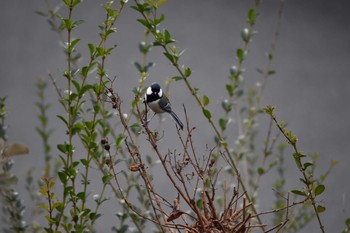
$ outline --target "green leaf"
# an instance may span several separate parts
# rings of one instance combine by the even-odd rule
[[[221,118],[219,120],[219,124],[220,128],[224,131],[226,128],[226,123],[227,121],[225,119]]]
[[[79,93],[80,96],[84,95],[85,93],[86,92],[91,89],[93,88],[93,86],[89,84],[85,84],[87,85],[84,85],[81,89]]]
[[[58,174],[59,178],[63,185],[66,185],[68,180],[68,175],[64,172],[58,172]]]
[[[188,66],[185,70],[185,74],[186,78],[190,76],[192,72],[190,68]]]
[[[77,39],[75,39],[72,41],[70,46],[72,50],[76,45],[77,45],[80,40],[78,37]]]
[[[316,196],[320,195],[324,192],[325,188],[325,186],[321,184],[319,185],[315,188],[315,194]]]
[[[226,89],[230,97],[232,97],[234,92],[234,89],[232,85],[228,84],[226,85]]]
[[[73,0],[72,4],[72,8],[73,8],[81,2],[81,0]]]
[[[142,129],[141,125],[139,123],[135,123],[129,127],[131,128],[131,129],[134,134],[138,135]]]
[[[228,145],[227,141],[223,140],[222,140],[219,142],[220,144],[221,145],[225,148],[229,147],[228,146]]]
[[[91,58],[92,57],[95,51],[95,47],[94,44],[89,43],[88,46],[90,54]]]
[[[101,214],[97,214],[93,212],[94,213],[90,213],[89,215],[89,219],[95,221],[101,216]]]
[[[162,14],[161,15],[159,18],[155,19],[153,23],[155,23],[153,24],[157,26],[158,25],[163,21],[164,21],[165,16],[166,15]]]
[[[318,205],[317,208],[317,212],[320,213],[324,212],[326,209],[324,206],[320,205]]]
[[[104,56],[105,52],[104,48],[102,47],[98,47],[96,48],[97,54],[97,56]]]
[[[203,97],[203,105],[206,106],[208,105],[210,101],[208,97],[205,95]]]
[[[171,78],[176,81],[182,80],[182,77],[180,76],[175,76]]]
[[[73,23],[71,19],[62,19],[63,23],[61,27],[61,29],[66,29],[70,31],[70,29],[71,31],[73,27]]]
[[[176,41],[172,39],[170,34],[168,30],[165,30],[164,33],[164,40],[165,44],[167,44],[175,42]]]
[[[87,128],[87,129],[92,130],[94,128],[95,124],[95,122],[93,121],[85,121],[84,124]]]
[[[76,91],[79,92],[80,90],[80,85],[78,81],[73,79],[72,82],[75,87]]]
[[[350,227],[350,218],[349,218],[345,220],[345,224],[349,227]]]
[[[58,150],[65,154],[67,153],[67,149],[65,144],[58,144],[57,147]]]
[[[205,117],[209,120],[211,119],[211,112],[209,110],[205,109],[203,109],[203,113]]]
[[[297,195],[303,196],[307,196],[308,195],[304,192],[299,190],[291,190],[291,192]]]
[[[79,192],[77,195],[78,198],[82,200],[83,200],[87,197],[86,196],[85,192]]]
[[[80,159],[81,163],[86,167],[89,165],[89,161],[86,159]]]
[[[105,174],[102,178],[103,184],[108,184],[109,182],[113,177],[112,175],[108,174],[106,176]]]
[[[311,162],[308,162],[304,163],[303,167],[304,165],[304,170],[306,170],[309,166],[313,166],[313,163]]]
[[[269,61],[270,59],[270,62],[273,58],[273,55],[271,53],[267,53],[266,55]]]
[[[68,123],[66,119],[62,116],[58,115],[55,115],[64,123],[65,123],[66,126],[68,126]]]
[[[198,199],[196,203],[197,207],[200,209],[204,208],[203,207],[203,200],[202,199]]]
[[[301,158],[306,156],[304,155],[302,155],[302,154],[298,152],[294,152],[293,155],[293,157],[297,166],[299,170],[303,170],[303,167],[301,162]]]
[[[236,54],[237,58],[240,63],[243,61],[244,57],[244,50],[240,48],[236,50]]]
[[[277,72],[274,70],[268,70],[267,74],[270,76],[275,74]]]
[[[135,10],[140,12],[141,13],[146,12],[144,11],[149,11],[150,9],[149,5],[148,3],[144,3],[144,4],[137,3],[136,6],[131,6],[131,8]]]
[[[124,141],[125,137],[123,134],[120,134],[116,140],[116,146],[119,147],[120,147],[122,142]]]
[[[248,21],[250,25],[254,25],[255,23],[256,16],[256,12],[255,9],[250,9],[248,13]]]
[[[143,19],[137,19],[138,23],[139,22],[147,28],[150,29],[153,27],[151,26],[153,25],[149,24],[149,22]]]
[[[164,54],[169,61],[173,64],[174,64],[175,58],[174,60],[174,56],[167,52],[162,53]]]
[[[70,7],[70,0],[63,0],[66,6],[69,7]]]
[[[260,167],[257,169],[259,175],[263,175],[265,172],[264,168]]]

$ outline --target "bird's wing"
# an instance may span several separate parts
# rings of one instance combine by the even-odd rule
[[[171,112],[172,111],[170,102],[166,96],[164,94],[163,97],[159,100],[159,104],[162,109],[167,112]]]

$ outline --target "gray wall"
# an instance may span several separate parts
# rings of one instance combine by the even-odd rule
[[[289,127],[299,138],[301,149],[307,153],[320,152],[320,172],[325,170],[332,159],[341,161],[325,183],[326,191],[322,198],[323,203],[327,208],[327,212],[321,215],[328,232],[340,232],[344,225],[344,221],[349,215],[350,205],[349,200],[350,186],[346,179],[350,175],[349,166],[349,125],[350,113],[349,109],[350,91],[350,23],[348,12],[350,5],[348,1],[295,0],[286,2],[283,14],[279,38],[273,66],[278,71],[271,79],[266,89],[264,103],[276,105],[278,117],[289,123]],[[47,77],[48,70],[58,77],[64,66],[64,56],[58,42],[58,36],[50,30],[45,19],[35,14],[35,10],[45,10],[46,6],[43,1],[0,1],[0,49],[1,53],[0,74],[0,96],[8,96],[7,106],[9,111],[9,142],[22,142],[28,145],[31,151],[29,156],[15,158],[16,163],[14,170],[21,177],[30,166],[40,167],[41,143],[34,129],[39,123],[36,117],[37,111],[34,105],[36,99],[35,79],[39,76]],[[240,37],[240,31],[245,24],[246,13],[250,6],[250,1],[209,0],[201,1],[178,0],[169,2],[160,9],[167,15],[164,24],[178,41],[178,46],[187,49],[182,61],[193,69],[192,82],[204,93],[208,93],[213,102],[222,100],[224,94],[219,92],[226,83],[229,68],[235,61],[235,49],[242,44]],[[135,19],[137,13],[129,8],[130,2],[117,25],[118,33],[112,38],[118,47],[113,57],[107,64],[111,74],[119,77],[123,86],[118,88],[121,93],[132,98],[131,88],[137,85],[137,72],[131,63],[141,58],[136,46],[142,37],[142,29]],[[267,0],[262,3],[256,28],[258,32],[250,48],[250,53],[244,66],[248,69],[246,74],[247,82],[252,84],[257,81],[259,76],[254,70],[266,64],[265,54],[269,49],[276,22],[278,1]],[[80,17],[87,21],[77,32],[82,38],[81,45],[96,41],[96,27],[104,16],[99,6],[100,1],[85,1],[77,10]],[[151,57],[158,64],[151,70],[149,82],[171,77],[175,72],[161,56],[159,49],[154,48]],[[188,100],[190,96],[183,84],[179,82],[171,89],[174,108],[180,112],[182,103],[189,105]],[[50,86],[48,100],[53,103],[50,114],[54,116],[63,110],[56,101],[55,91]],[[53,141],[64,141],[58,121],[51,126],[59,130],[53,136]],[[319,232],[316,222],[309,226],[302,232]],[[108,232],[109,226],[99,224],[99,232]],[[105,213],[113,218],[114,210],[106,208]],[[294,174],[295,170],[291,169],[289,173],[292,179],[298,179]],[[205,121],[202,116],[198,116],[198,125]],[[207,137],[197,141],[212,142]],[[23,189],[23,179],[17,189]],[[262,118],[263,122],[267,122],[267,118]]]

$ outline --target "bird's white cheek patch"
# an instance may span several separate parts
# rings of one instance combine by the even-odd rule
[[[152,93],[152,91],[151,87],[148,87],[146,94],[149,95],[153,94]]]
[[[161,88],[158,94],[161,98],[162,96],[162,90]]]

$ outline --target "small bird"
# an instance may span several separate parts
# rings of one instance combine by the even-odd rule
[[[158,113],[162,113],[166,112],[169,113],[173,120],[177,123],[181,130],[183,130],[183,124],[176,114],[172,111],[170,102],[166,96],[163,92],[159,84],[154,82],[148,88],[145,95],[145,101],[149,107],[153,110],[154,114],[150,120],[148,122],[152,120],[154,116]]]

